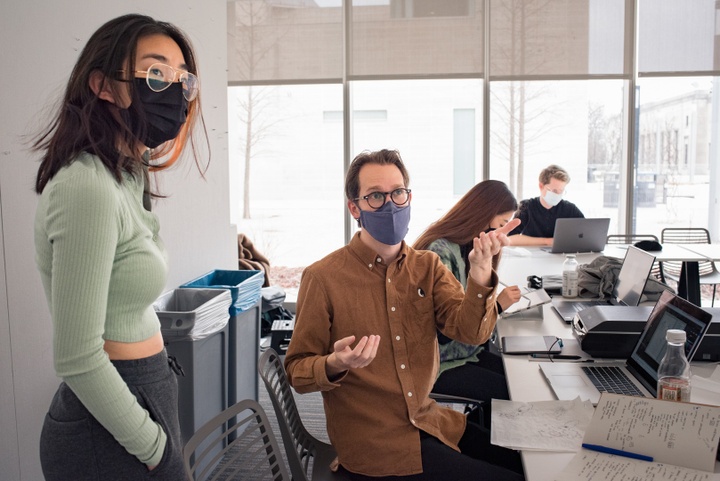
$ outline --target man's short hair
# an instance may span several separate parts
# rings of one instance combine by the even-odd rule
[[[552,164],[542,170],[539,176],[539,180],[542,185],[547,185],[554,178],[562,182],[569,183],[570,181],[570,177],[566,170],[559,166],[554,164]]]
[[[399,169],[402,174],[405,188],[409,188],[409,175],[397,150],[390,150],[384,149],[377,151],[364,151],[356,156],[351,163],[346,174],[345,185],[345,195],[348,200],[356,199],[359,195],[360,186],[359,183],[359,173],[362,167],[367,164],[394,165]]]

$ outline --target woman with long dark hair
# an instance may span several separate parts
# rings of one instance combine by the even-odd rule
[[[140,479],[185,480],[178,420],[176,366],[166,353],[160,326],[152,304],[165,288],[167,271],[166,251],[160,238],[158,218],[150,210],[150,173],[174,164],[189,142],[200,169],[192,133],[201,120],[197,63],[190,42],[176,26],[134,13],[110,20],[91,36],[76,62],[57,114],[35,141],[34,148],[43,153],[35,185],[40,198],[35,221],[36,259],[48,301],[54,329],[54,361],[56,373],[62,380],[45,418],[40,443],[41,464],[46,480],[117,480]]]
[[[413,248],[435,251],[441,260],[462,284],[466,285],[469,266],[468,255],[472,248],[473,239],[481,232],[501,227],[511,220],[517,207],[517,201],[504,183],[496,180],[486,180],[475,185],[442,217],[427,228],[414,243]],[[476,346],[468,345],[450,339],[438,332],[440,355],[440,373],[432,392],[468,397],[485,401],[488,405],[483,412],[486,416],[485,424],[489,426],[489,400],[494,399],[509,399],[502,360],[499,356],[490,352],[487,345]],[[516,286],[508,286],[498,296],[497,302],[500,312],[520,299],[520,289]],[[493,258],[493,268],[497,270],[500,254]]]

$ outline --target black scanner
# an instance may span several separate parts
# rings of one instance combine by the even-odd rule
[[[603,305],[589,307],[578,312],[573,320],[572,327],[573,333],[579,343],[582,350],[594,358],[628,359],[637,343],[654,306],[619,306]],[[712,321],[691,361],[695,362],[699,361],[714,362],[720,361],[720,308],[703,308],[713,315]]]
[[[595,358],[628,359],[638,341],[652,310],[654,306],[623,306],[601,305],[589,307],[578,312],[572,322],[572,330],[583,351]]]

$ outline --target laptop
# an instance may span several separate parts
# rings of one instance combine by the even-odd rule
[[[571,323],[577,312],[595,305],[638,306],[656,257],[651,254],[633,246],[628,246],[616,283],[613,287],[612,296],[608,299],[582,300],[570,300],[557,297],[552,298],[552,306],[556,313],[567,323]]]
[[[666,290],[662,294],[652,311],[643,331],[627,361],[580,363],[558,362],[542,362],[539,368],[559,400],[572,400],[579,396],[583,400],[590,400],[594,406],[598,402],[601,392],[608,392],[647,397],[657,397],[657,369],[666,349],[666,341],[665,337],[667,329],[684,329],[687,334],[685,349],[688,360],[692,358],[710,324],[712,317],[710,313]]]
[[[555,224],[553,238],[553,246],[548,250],[552,253],[569,253],[592,252],[599,252],[603,250],[605,246],[610,220],[609,218],[558,218]]]

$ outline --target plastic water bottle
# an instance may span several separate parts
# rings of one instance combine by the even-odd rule
[[[562,297],[573,298],[578,296],[578,263],[574,254],[567,254],[563,264],[562,279]]]
[[[659,365],[658,372],[658,382],[657,395],[658,399],[689,402],[691,389],[690,386],[690,376],[691,378],[690,365],[686,356],[684,347],[686,340],[686,331],[677,329],[669,329],[666,334],[667,346],[666,352]]]

